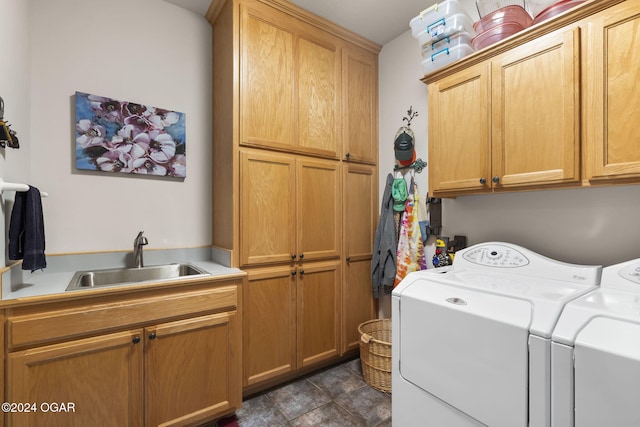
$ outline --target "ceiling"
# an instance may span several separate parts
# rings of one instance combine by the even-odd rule
[[[291,2],[307,10],[325,18],[377,43],[383,45],[409,30],[409,21],[423,10],[436,3],[436,0],[291,0]],[[164,0],[194,12],[199,15],[204,16],[212,0]],[[458,0],[473,18],[477,18],[474,0]]]

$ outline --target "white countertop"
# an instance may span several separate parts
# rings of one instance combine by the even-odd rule
[[[13,267],[2,274],[2,301],[57,294],[70,294],[83,291],[65,291],[75,272],[79,271],[127,267],[126,258],[126,253],[118,252],[111,252],[100,254],[88,254],[57,256],[47,257],[48,267],[40,271],[31,272],[21,270],[20,264]],[[175,263],[190,263],[208,272],[213,276],[222,276],[243,273],[238,269],[225,266],[205,258],[210,257],[209,248],[201,248],[197,249],[188,249],[155,251],[151,250],[145,252],[145,266]],[[132,286],[126,284],[106,287],[101,287],[113,289],[123,286]],[[166,281],[151,281],[147,283],[160,283]]]

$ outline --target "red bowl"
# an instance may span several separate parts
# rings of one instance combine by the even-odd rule
[[[533,19],[523,7],[518,5],[510,5],[496,10],[473,24],[474,29],[478,35],[479,34],[501,24],[509,22],[514,22],[521,25],[524,29],[528,27],[532,24]]]
[[[534,25],[543,22],[556,16],[585,2],[587,0],[562,0],[545,9],[537,15],[533,21],[532,25]]]
[[[525,28],[521,25],[513,22],[508,22],[494,26],[486,31],[483,32],[474,37],[471,42],[474,49],[478,50],[482,49],[521,31]]]

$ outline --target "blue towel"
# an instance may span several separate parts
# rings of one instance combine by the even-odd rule
[[[9,260],[16,260],[23,259],[22,269],[33,271],[46,268],[45,245],[44,224],[41,197],[39,190],[35,187],[29,186],[29,190],[25,192],[16,192],[15,200],[11,215],[9,231]]]

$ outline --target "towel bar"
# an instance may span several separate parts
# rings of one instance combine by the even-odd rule
[[[23,192],[29,190],[29,185],[20,183],[16,183],[6,182],[0,178],[0,195],[5,191],[18,191]],[[41,197],[48,197],[48,193],[40,191]]]

